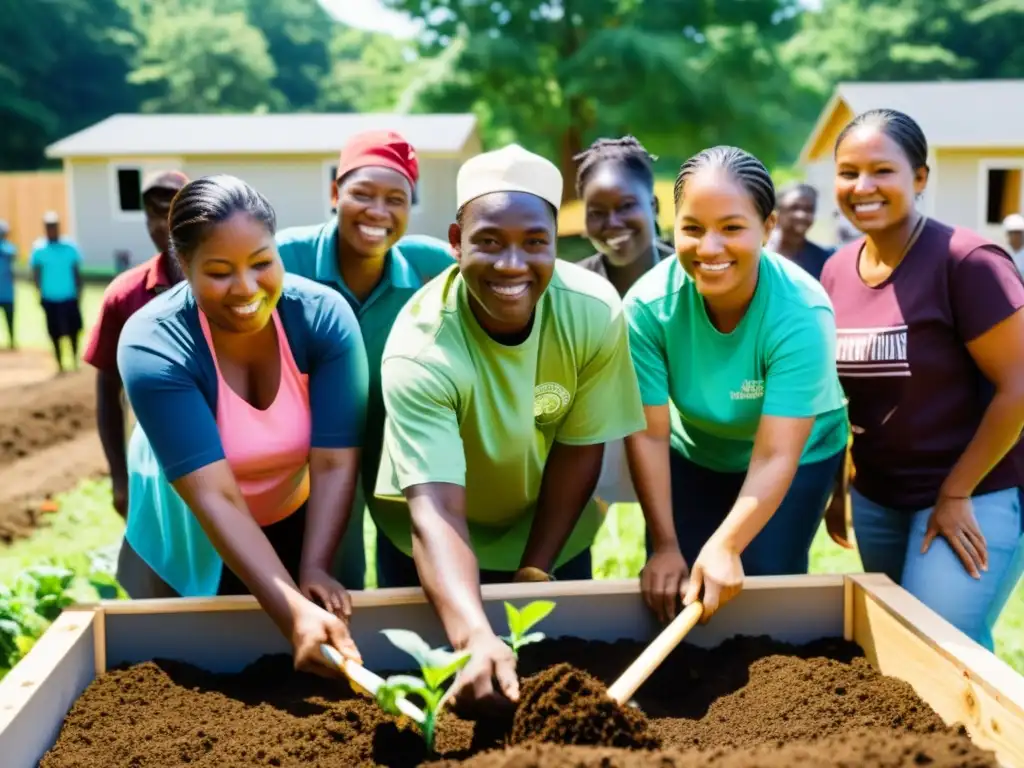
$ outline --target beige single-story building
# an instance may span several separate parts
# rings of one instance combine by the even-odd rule
[[[1004,217],[1024,209],[1024,79],[881,83],[843,83],[837,86],[801,151],[799,162],[805,170],[806,180],[820,191],[818,217],[810,238],[825,243],[835,243],[834,146],[839,132],[857,114],[875,108],[892,108],[910,115],[922,128],[928,141],[930,176],[927,190],[919,204],[922,211],[947,224],[968,227],[1000,243],[1005,240],[1000,225]]]
[[[383,129],[399,131],[418,151],[421,175],[410,217],[409,233],[445,237],[454,215],[457,170],[464,161],[482,150],[475,116],[466,114],[298,114],[290,115],[115,115],[48,146],[46,156],[62,159],[67,193],[68,229],[81,249],[88,266],[113,268],[118,252],[129,252],[131,265],[149,258],[153,249],[145,227],[140,190],[143,176],[155,169],[178,169],[192,178],[228,172],[245,180],[267,196],[276,210],[279,228],[317,223],[331,216],[329,195],[340,149],[350,136],[366,130]]]

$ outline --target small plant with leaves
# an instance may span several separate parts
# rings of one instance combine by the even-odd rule
[[[531,628],[548,616],[556,606],[555,602],[542,600],[529,603],[520,610],[507,601],[504,603],[509,627],[509,635],[502,638],[511,647],[514,654],[518,657],[519,649],[523,646],[541,641],[546,637],[543,632],[530,632]]]
[[[433,649],[414,632],[407,630],[390,629],[381,631],[391,643],[414,658],[419,666],[422,677],[407,675],[390,676],[378,690],[376,696],[377,703],[385,712],[397,716],[402,714],[398,706],[399,701],[413,695],[421,700],[426,718],[422,726],[422,732],[429,752],[434,751],[436,721],[445,692],[443,684],[469,662],[470,655],[466,652],[454,652],[441,648]]]

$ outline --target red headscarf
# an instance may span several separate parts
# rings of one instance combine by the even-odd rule
[[[392,169],[402,174],[415,186],[418,180],[419,170],[417,158],[414,148],[398,133],[391,131],[367,131],[351,137],[341,151],[336,178],[340,178],[350,171],[367,166],[379,166]]]

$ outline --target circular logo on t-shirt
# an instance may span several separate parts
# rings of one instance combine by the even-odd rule
[[[535,421],[540,424],[551,423],[564,413],[570,403],[571,397],[567,389],[558,383],[548,382],[536,386],[534,392],[534,411]]]

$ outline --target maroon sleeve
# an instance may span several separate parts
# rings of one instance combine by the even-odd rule
[[[976,248],[961,259],[954,269],[950,286],[952,308],[957,330],[961,338],[967,343],[974,340],[1013,314],[1024,305],[1024,282],[1008,255],[995,245]]]
[[[124,298],[120,292],[109,290],[103,299],[97,320],[91,331],[83,357],[84,361],[101,371],[110,372],[117,372],[117,349],[120,336],[127,318],[124,311]]]

